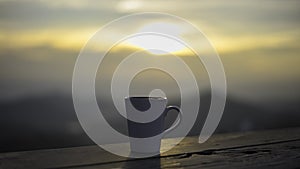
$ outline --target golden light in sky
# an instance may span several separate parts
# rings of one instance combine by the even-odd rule
[[[175,53],[180,52],[186,48],[184,45],[174,39],[170,38],[171,37],[164,36],[164,34],[160,35],[156,34],[144,34],[145,31],[146,32],[150,32],[148,33],[155,32],[157,29],[160,33],[162,29],[163,30],[169,34],[167,35],[171,35],[175,37],[179,37],[184,31],[184,29],[178,25],[177,24],[154,22],[156,23],[152,23],[144,25],[144,26],[136,33],[143,32],[143,34],[138,35],[128,39],[125,43],[127,43],[132,46],[136,47],[141,48],[150,52],[150,53],[158,55],[170,53]]]
[[[129,11],[134,10],[141,7],[141,2],[136,0],[131,0],[127,1],[122,1],[117,5],[117,9],[120,11]]]
[[[299,63],[300,59],[299,54],[300,48],[299,13],[300,1],[283,1],[277,0],[261,2],[257,0],[251,1],[220,1],[214,2],[201,0],[190,3],[178,0],[164,1],[129,0],[111,1],[90,1],[72,0],[52,1],[48,0],[38,1],[22,1],[0,0],[0,9],[1,13],[0,24],[0,57],[1,69],[0,73],[4,87],[0,92],[5,93],[0,95],[4,98],[8,97],[23,96],[26,92],[31,95],[35,91],[45,91],[45,86],[52,85],[48,88],[68,89],[74,60],[83,46],[95,33],[99,29],[107,23],[123,16],[137,12],[163,12],[178,16],[188,20],[204,33],[219,53],[225,67],[229,85],[228,91],[237,96],[252,98],[256,101],[269,95],[273,98],[280,98],[284,100],[298,97],[299,75],[300,70]],[[201,40],[195,38],[194,33],[183,25],[159,18],[152,20],[148,18],[137,18],[142,24],[137,26],[134,22],[120,24],[118,29],[107,30],[97,46],[93,49],[97,52],[106,52],[105,43],[117,42],[120,34],[132,34],[152,30],[164,28],[167,34],[183,38],[188,42],[198,44],[201,49]],[[116,57],[123,57],[124,53],[142,49],[147,50],[156,46],[163,51],[192,60],[194,54],[191,50],[166,38],[160,39],[156,36],[142,36],[128,40],[128,43],[113,51]],[[160,51],[148,50],[152,54],[165,54]],[[29,91],[26,85],[35,86]]]

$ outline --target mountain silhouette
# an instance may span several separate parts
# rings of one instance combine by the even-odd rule
[[[50,95],[40,96],[0,103],[0,130],[2,134],[0,141],[0,152],[27,150],[65,147],[87,145],[94,144],[84,132],[79,123],[74,109],[71,95],[49,94]],[[231,132],[246,131],[266,129],[290,127],[300,126],[299,122],[300,120],[299,106],[296,104],[283,104],[280,109],[272,110],[260,107],[229,96],[227,99],[223,116],[216,132]],[[189,135],[199,135],[205,121],[210,104],[210,96],[207,91],[205,95],[201,95],[201,104],[199,112],[196,122]],[[113,125],[118,128],[124,128],[124,124],[119,122],[116,118]],[[167,126],[170,126],[177,116],[167,119]]]

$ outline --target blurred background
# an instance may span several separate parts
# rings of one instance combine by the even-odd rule
[[[222,120],[216,132],[236,132],[300,126],[300,65],[300,29],[300,1],[294,0],[262,0],[196,1],[170,0],[138,1],[126,0],[122,1],[70,0],[53,1],[49,0],[0,0],[0,144],[0,152],[76,146],[94,144],[86,135],[78,122],[72,101],[72,74],[76,59],[82,47],[95,32],[105,24],[117,18],[131,13],[153,11],[170,13],[186,19],[202,30],[216,48],[224,65],[228,87],[228,97]],[[132,83],[133,92],[138,93],[146,88],[160,87],[164,89],[171,103],[178,104],[178,89],[174,80],[165,74],[151,70],[138,75]],[[188,52],[181,52],[180,57],[190,64],[195,74],[199,76],[197,80],[200,87],[201,97],[201,105],[198,120],[189,135],[195,135],[199,134],[210,103],[210,92],[208,79],[202,64],[194,62],[195,56]],[[120,60],[134,49],[139,44],[132,44],[132,46],[121,46],[119,50],[114,50],[103,65],[102,74],[97,75],[97,97],[103,99],[107,108],[111,104],[103,92],[107,91],[105,80],[109,74],[108,70],[116,60]],[[141,28],[132,27],[137,30],[162,23],[172,31],[189,38],[193,42],[193,34],[176,23],[167,23],[161,20],[149,20],[141,18],[146,24]],[[119,31],[127,31],[120,26],[120,30],[111,30],[103,39],[110,42]],[[111,116],[111,124],[120,129],[124,128],[124,123]],[[169,117],[169,125],[175,117]],[[99,46],[99,52],[106,52]]]

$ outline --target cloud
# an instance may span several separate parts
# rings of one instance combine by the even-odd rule
[[[1,30],[33,30],[44,29],[63,28],[76,29],[84,27],[97,26],[101,26],[102,24],[120,16],[121,15],[106,7],[102,7],[108,2],[99,1],[98,5],[91,3],[90,6],[95,6],[99,6],[99,8],[86,8],[74,8],[67,5],[58,5],[61,3],[57,3],[57,4],[51,1],[2,1],[0,4],[0,16]],[[72,1],[72,4],[75,4],[81,1]]]
[[[47,45],[60,48],[80,48],[96,30],[108,22],[130,12],[156,11],[169,12],[192,21],[197,26],[210,38],[217,47],[220,52],[224,52],[259,48],[263,46],[268,46],[280,43],[289,43],[299,36],[299,19],[300,15],[299,11],[300,6],[298,1],[266,1],[262,2],[250,1],[220,1],[215,2],[199,1],[194,1],[189,3],[180,0],[170,1],[100,1],[72,1],[68,0],[60,1],[49,1],[51,0],[37,1],[30,0],[28,1],[0,1],[0,43],[8,47],[12,45],[24,47],[25,46],[32,46]],[[126,25],[121,25],[123,32],[136,29],[134,23],[126,23]],[[109,37],[113,37],[121,30],[112,30],[106,34]],[[142,20],[146,23],[151,21],[146,18],[136,18]],[[193,40],[194,35],[190,34],[190,39]],[[139,5],[129,5],[135,3]],[[125,9],[129,7],[134,9]]]
[[[236,1],[232,0],[226,1],[193,1],[171,0],[161,1],[157,0],[151,1],[75,1],[71,0],[55,1],[48,0],[38,1],[31,0],[25,1],[1,1],[0,2],[0,62],[1,93],[6,92],[5,96],[10,93],[39,93],[53,89],[66,90],[70,87],[73,67],[80,49],[95,31],[108,22],[121,16],[134,12],[155,11],[166,12],[180,16],[190,21],[202,30],[216,47],[222,58],[228,78],[229,88],[238,93],[251,93],[257,96],[260,92],[267,96],[275,90],[268,90],[264,84],[272,84],[276,90],[286,91],[280,84],[285,84],[297,90],[295,85],[299,83],[298,56],[300,51],[299,26],[300,9],[299,1],[290,0],[286,1],[272,0],[261,1],[257,0],[251,1]],[[141,29],[133,23],[121,23],[118,28],[106,32],[105,40],[113,40],[119,33],[135,31]],[[152,19],[139,17],[138,20],[146,24],[153,23]],[[183,35],[196,42],[193,32]],[[162,22],[161,18],[154,19]],[[246,92],[244,86],[248,86]],[[251,86],[256,86],[251,90]],[[117,56],[122,54],[118,52]]]

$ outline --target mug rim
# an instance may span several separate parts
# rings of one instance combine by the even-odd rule
[[[126,96],[125,99],[145,99],[160,100],[165,100],[168,98],[166,97],[152,96]]]

